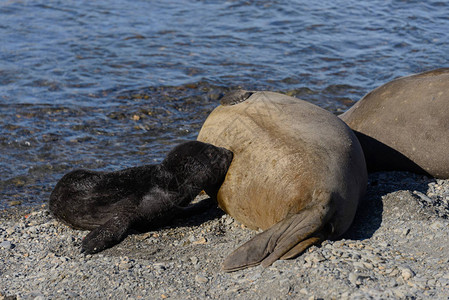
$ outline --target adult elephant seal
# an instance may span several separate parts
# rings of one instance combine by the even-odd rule
[[[381,86],[367,94],[345,113],[340,116],[355,132],[363,148],[369,171],[392,170],[401,170],[419,173],[426,173],[434,177],[443,178],[449,178],[449,69],[439,69],[396,79]]]
[[[327,239],[337,238],[346,231],[352,222],[359,202],[365,191],[367,180],[367,172],[362,150],[356,138],[350,129],[334,115],[314,105],[298,99],[271,92],[254,92],[239,91],[226,95],[222,100],[221,105],[212,112],[205,122],[197,139],[231,150],[234,154],[234,158],[217,196],[219,206],[227,213],[250,228],[265,230],[233,252],[223,263],[223,270],[232,271],[259,264],[265,267],[277,260],[295,257],[308,247]]]
[[[92,230],[82,241],[82,251],[89,254],[99,252],[116,244],[123,240],[130,229],[141,229],[148,230],[153,226],[173,218],[174,213],[181,211],[204,189],[209,196],[214,198],[224,178],[233,156],[231,151],[196,141],[192,141],[177,146],[170,152],[160,165],[148,165],[130,168],[113,172],[97,172],[85,170],[75,170],[65,175],[57,184],[50,196],[49,207],[53,215],[67,224],[75,228]]]

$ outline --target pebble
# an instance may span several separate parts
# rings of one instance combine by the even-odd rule
[[[14,248],[14,244],[13,244],[9,241],[4,241],[0,243],[0,248],[7,249],[12,249]]]
[[[442,222],[438,221],[434,222],[430,225],[431,228],[435,230],[439,230],[443,228],[444,226]]]
[[[353,265],[355,269],[365,269],[365,267],[364,263],[360,262],[353,262]]]
[[[306,262],[313,263],[318,263],[323,261],[326,260],[324,256],[321,253],[317,252],[313,252],[305,257]]]
[[[444,287],[445,287],[449,286],[449,278],[444,278],[442,277],[438,279],[439,284]]]
[[[202,275],[199,274],[195,276],[195,281],[202,284],[206,283],[210,280],[208,278]]]
[[[415,274],[409,267],[403,267],[399,270],[401,270],[401,275],[404,280],[408,280],[416,275]]]
[[[227,215],[205,220],[187,220],[144,234],[135,234],[128,237],[118,246],[95,255],[81,255],[79,249],[82,239],[88,232],[74,230],[52,219],[45,208],[11,208],[2,214],[0,225],[0,298],[14,297],[18,299],[103,298],[147,299],[150,294],[157,298],[180,299],[216,298],[227,299],[243,298],[332,299],[449,299],[449,274],[447,270],[449,246],[448,218],[444,218],[443,200],[449,195],[449,181],[428,179],[406,173],[392,172],[369,175],[378,184],[369,187],[366,205],[379,205],[367,208],[367,213],[356,218],[354,229],[338,241],[325,241],[322,245],[312,247],[296,259],[280,261],[265,269],[259,266],[230,273],[221,272],[221,264],[225,257],[237,247],[254,236],[255,232],[241,226]],[[412,191],[418,191],[426,196],[422,197]]]
[[[154,263],[153,266],[156,270],[164,271],[168,268],[162,263]]]
[[[234,221],[234,219],[230,217],[228,217],[227,219],[226,217],[225,224],[226,225],[231,225]]]
[[[360,278],[358,275],[352,272],[351,272],[348,277],[348,280],[354,285],[359,285],[361,283]]]
[[[199,261],[197,257],[193,256],[194,257],[190,257],[190,259],[193,265],[194,265],[198,264],[198,260]]]

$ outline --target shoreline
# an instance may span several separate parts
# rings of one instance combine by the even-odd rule
[[[258,298],[351,299],[355,298],[392,299],[411,297],[440,299],[449,297],[449,259],[446,255],[449,251],[449,180],[440,180],[402,172],[383,172],[370,175],[368,191],[351,228],[340,240],[326,241],[320,246],[313,246],[296,259],[276,262],[265,270],[260,266],[230,273],[221,272],[220,264],[231,251],[256,234],[214,207],[192,218],[175,220],[171,225],[145,233],[129,235],[121,244],[94,255],[80,254],[80,241],[87,232],[72,229],[53,219],[48,212],[46,205],[34,207],[14,207],[1,211],[0,242],[0,299],[33,299],[84,298],[175,299]]]

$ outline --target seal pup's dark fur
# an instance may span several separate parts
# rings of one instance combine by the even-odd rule
[[[82,252],[89,254],[96,253],[119,243],[126,237],[130,229],[139,228],[150,229],[152,225],[171,217],[175,211],[179,210],[188,205],[203,189],[211,197],[215,197],[225,177],[233,156],[231,151],[202,142],[192,141],[177,146],[170,152],[161,164],[135,167],[113,172],[98,172],[86,170],[76,170],[67,174],[59,181],[51,194],[49,204],[50,211],[54,216],[73,228],[93,230],[82,241]]]

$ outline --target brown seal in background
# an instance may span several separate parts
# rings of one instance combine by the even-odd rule
[[[354,130],[362,146],[369,171],[394,170],[400,170],[418,173],[425,173],[438,178],[449,178],[449,68],[430,71],[396,79],[377,88],[366,95],[340,117],[344,121]]]

